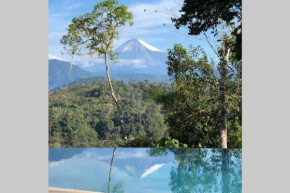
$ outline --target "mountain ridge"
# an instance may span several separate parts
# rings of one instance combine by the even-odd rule
[[[88,72],[82,69],[78,66],[77,65],[73,65],[73,66],[70,73],[70,68],[71,64],[68,62],[55,59],[51,59],[48,61],[49,69],[49,90],[68,84],[71,82],[75,81],[78,79],[82,78],[86,78],[94,76],[94,74],[90,72]]]
[[[94,73],[83,70],[78,66],[73,65],[71,73],[69,74],[70,63],[65,61],[55,59],[51,59],[49,62],[49,92],[53,92],[60,89],[60,88],[73,86],[74,85],[84,84],[86,85],[90,84],[94,82],[103,82],[107,81],[106,72],[98,72]],[[115,81],[119,81],[120,80],[126,83],[130,81],[136,82],[143,81],[147,80],[148,82],[155,83],[171,83],[170,78],[166,75],[156,75],[140,73],[126,73],[128,72],[123,73],[117,72],[117,73],[113,71],[111,74],[111,78]]]

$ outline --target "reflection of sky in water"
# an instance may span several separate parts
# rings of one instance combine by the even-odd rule
[[[147,148],[118,148],[115,157],[112,174],[112,184],[113,188],[118,183],[122,184],[122,190],[126,193],[146,193],[150,192],[154,193],[181,192],[182,187],[189,190],[183,192],[187,193],[191,189],[195,192],[201,191],[206,192],[222,192],[222,170],[217,167],[212,161],[208,161],[214,159],[209,149],[203,149],[207,154],[198,153],[186,154],[175,149],[174,154],[169,148],[166,155],[150,156]],[[55,187],[107,192],[110,166],[112,156],[113,148],[90,148],[82,150],[68,149],[50,149],[49,176],[49,187]],[[233,192],[241,192],[241,159],[237,159],[232,155],[230,163],[235,167],[228,171],[229,180],[227,181],[232,187]],[[198,160],[200,156],[210,164],[206,165],[203,161]],[[217,161],[217,165],[221,165],[221,161]],[[196,187],[191,187],[192,183]],[[206,191],[204,187],[209,187]],[[180,162],[184,159],[184,163]]]

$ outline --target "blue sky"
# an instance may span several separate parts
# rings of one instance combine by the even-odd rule
[[[205,49],[209,56],[214,58],[217,61],[214,53],[205,40],[200,40],[192,36],[187,36],[187,30],[183,28],[178,30],[174,28],[169,15],[164,13],[155,12],[155,10],[166,12],[171,9],[175,14],[180,15],[179,11],[184,0],[119,0],[119,4],[124,4],[128,6],[134,17],[133,21],[134,25],[130,27],[129,25],[119,28],[119,40],[116,40],[114,46],[116,48],[128,40],[134,38],[138,38],[159,49],[166,52],[169,49],[173,48],[173,44],[180,43],[186,47],[190,44],[194,46],[200,45]],[[84,1],[76,0],[49,0],[49,58],[56,58],[70,61],[69,55],[60,55],[64,48],[59,42],[60,38],[66,33],[66,29],[73,17],[78,16],[86,12],[92,11],[94,5],[102,0],[88,0]],[[213,38],[213,44],[217,43]],[[147,12],[143,12],[145,8]],[[162,25],[166,22],[166,26]]]

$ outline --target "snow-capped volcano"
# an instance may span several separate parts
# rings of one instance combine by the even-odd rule
[[[128,41],[123,44],[118,48],[115,51],[120,53],[119,60],[120,63],[116,65],[123,66],[130,66],[134,68],[140,68],[153,67],[157,68],[156,70],[165,66],[165,64],[167,53],[163,52],[160,50],[154,47],[139,39],[134,38]]]
[[[135,38],[127,41],[115,50],[115,52],[119,52],[118,61],[120,62],[116,63],[110,62],[110,71],[114,73],[118,72],[119,73],[141,73],[159,75],[167,75],[167,67],[166,63],[167,57],[167,53],[160,50],[148,44],[142,40]],[[104,65],[104,61],[103,56],[95,61],[91,64],[86,66],[81,66],[86,70],[94,72],[101,72],[105,70]]]
[[[116,51],[123,52],[138,51],[144,47],[151,51],[162,52],[162,51],[148,44],[142,40],[135,38],[133,39],[132,39],[126,42],[117,49]]]

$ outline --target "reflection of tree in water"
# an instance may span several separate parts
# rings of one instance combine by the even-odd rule
[[[122,189],[122,183],[117,183],[113,188],[113,192],[111,193],[124,193],[124,191]]]
[[[170,174],[170,181],[169,185],[173,193],[205,193],[212,192],[233,193],[237,193],[241,192],[241,150],[221,149],[187,149],[174,148],[170,149],[149,149],[148,152],[150,156],[159,156],[166,155],[165,151],[170,151],[174,153],[175,158],[177,166],[172,167]]]
[[[111,161],[109,173],[108,189],[108,193],[125,193],[122,190],[122,183],[117,183],[113,188],[112,190],[112,176],[113,164],[115,159],[115,155],[117,150],[117,148],[114,148]]]
[[[173,166],[170,173],[170,181],[169,185],[173,193],[208,193],[212,192],[233,193],[240,193],[242,184],[241,173],[241,150],[223,149],[208,149],[172,148],[168,149],[162,148],[151,148],[147,151],[150,156],[166,156],[170,152],[174,153],[176,166]],[[113,150],[109,174],[108,193],[125,193],[122,189],[122,183],[117,183],[112,189],[112,174],[114,161],[117,148]]]
[[[149,156],[153,157],[160,156],[165,156],[169,153],[168,152],[166,148],[149,148],[148,147],[147,152],[149,155]]]
[[[169,185],[171,187],[171,191],[175,193],[198,193],[217,192],[230,193],[241,192],[241,172],[240,168],[241,160],[241,151],[237,150],[221,149],[207,150],[209,149],[172,149],[172,151],[175,155],[176,161],[178,162],[178,166],[172,168],[171,173],[171,177]]]
[[[221,168],[222,172],[222,192],[231,192],[235,193],[237,192],[241,192],[242,179],[241,176],[241,150],[220,149],[219,149],[219,151],[222,157],[222,164]]]

